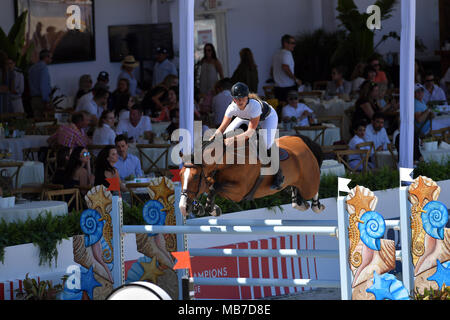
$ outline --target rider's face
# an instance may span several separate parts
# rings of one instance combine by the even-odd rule
[[[233,98],[233,100],[240,109],[245,109],[246,106],[248,102],[248,97],[243,97],[245,98]]]

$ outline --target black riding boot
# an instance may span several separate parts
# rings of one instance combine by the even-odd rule
[[[271,187],[272,190],[281,190],[284,182],[284,175],[283,175],[281,167],[280,167],[278,171],[274,177],[272,186]]]

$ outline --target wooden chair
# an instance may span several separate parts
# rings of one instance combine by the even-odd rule
[[[369,150],[370,153],[369,156],[370,158],[370,154],[372,154],[374,155],[375,166],[377,169],[379,165],[376,151],[375,150],[375,146],[373,142],[369,141],[370,142],[366,142],[358,144],[356,146],[357,149],[361,150],[366,147],[370,147]]]
[[[344,118],[344,116],[342,115],[337,115],[335,116],[323,116],[317,117],[318,122],[320,123],[327,122],[331,122],[337,126],[340,130],[341,139],[343,139]]]
[[[322,151],[324,160],[336,160],[337,158],[335,152],[335,151],[348,150],[349,150],[349,146],[345,144],[346,145],[337,145],[321,146]]]
[[[23,187],[16,189],[15,189],[10,193],[14,196],[18,196],[23,198],[30,199],[27,197],[24,196],[26,195],[33,195],[35,196],[30,198],[33,199],[37,197],[38,197],[40,201],[44,200],[45,192],[46,190],[44,186],[26,186],[28,187]]]
[[[328,81],[317,81],[313,82],[313,89],[314,91],[319,90],[326,90],[328,83]]]
[[[164,177],[169,171],[169,152],[171,145],[169,144],[137,144],[136,147],[138,150],[142,167],[144,163],[143,158],[148,160],[150,164],[148,168],[142,168],[145,174],[149,174],[150,172],[159,173]],[[146,153],[144,149],[159,149],[163,150],[156,160],[151,159]],[[164,157],[165,162],[164,167],[160,168],[158,165],[158,161]]]
[[[322,146],[324,146],[324,144],[325,130],[329,127],[323,126],[310,126],[308,127],[294,127],[294,131],[295,130],[297,134],[301,134],[302,131],[314,131],[317,133],[318,133],[313,140],[314,142],[318,143]],[[320,138],[320,143],[318,142],[319,140]]]
[[[396,145],[392,143],[387,145],[388,150],[391,156],[392,162],[392,168],[397,169],[398,167],[398,160],[399,162],[398,156],[396,156],[394,152],[396,148],[395,146]]]
[[[137,193],[136,190],[140,188],[149,188],[147,187],[151,185],[148,183],[127,183],[126,186],[130,193],[131,201],[131,205],[134,206],[137,202],[138,206],[140,204],[146,204],[146,200],[142,193]]]
[[[44,167],[44,182],[46,183],[50,183],[53,179],[57,169],[57,159],[58,147],[53,147],[55,148],[49,148],[47,151],[46,159]]]
[[[16,162],[2,161],[0,163],[0,186],[4,193],[6,190],[13,191],[16,187],[17,189],[20,170],[24,163],[20,162]],[[11,168],[16,168],[16,170],[11,173],[9,169]]]
[[[428,136],[435,138],[438,141],[443,141],[447,142],[450,135],[450,127],[445,127],[447,128],[442,128],[438,130],[431,130]]]
[[[351,173],[355,173],[359,172],[359,168],[362,164],[362,172],[367,172],[368,168],[368,163],[370,155],[370,150],[337,150],[339,151],[335,151],[335,153],[337,157],[337,161],[345,166],[346,170],[350,171]],[[348,160],[347,160],[349,155],[360,155],[361,157],[360,161],[358,163],[354,168],[349,165]]]
[[[40,148],[39,147],[36,147],[32,148],[25,148],[22,150],[23,156],[23,160],[26,161],[37,161],[38,159],[38,154],[40,150]]]
[[[75,204],[75,210],[78,211],[83,208],[82,207],[81,198],[80,192],[78,188],[74,188],[70,189],[56,190],[46,191],[45,194],[46,198],[51,201],[58,200],[62,201],[67,202],[68,208],[70,208],[71,204],[75,201],[74,206]],[[68,195],[69,196],[71,197],[67,200],[66,201]]]

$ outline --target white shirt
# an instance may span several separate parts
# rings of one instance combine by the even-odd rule
[[[142,116],[142,117],[139,123],[138,123],[136,127],[134,127],[131,123],[129,119],[124,120],[120,120],[118,125],[116,129],[116,132],[119,136],[119,134],[123,134],[126,132],[128,136],[128,138],[134,138],[135,142],[140,136],[143,136],[145,131],[151,131],[152,127],[150,119],[148,116]]]
[[[361,77],[359,77],[355,79],[352,82],[352,90],[350,91],[354,92],[358,92],[360,90],[360,86],[363,84],[366,79]]]
[[[430,101],[442,101],[447,100],[444,92],[439,86],[435,85],[434,85],[432,93],[429,92],[428,89],[425,89],[424,92],[424,96],[423,100],[425,103],[426,104]]]
[[[94,96],[92,92],[92,91],[89,92],[80,97],[77,103],[76,109],[74,110],[78,111],[80,107],[80,106],[88,104],[93,98]]]
[[[375,150],[376,150],[381,146],[383,146],[382,150],[387,150],[387,145],[391,143],[388,136],[386,131],[384,127],[378,132],[375,131],[371,123],[366,128],[365,136],[365,140],[368,142],[372,141],[373,143],[374,141]]]
[[[261,104],[257,101],[253,99],[249,99],[248,103],[244,110],[240,110],[236,103],[232,102],[228,107],[224,115],[230,118],[231,118],[235,116],[240,118],[243,119],[250,120],[259,117],[262,113]]]
[[[88,112],[88,113],[97,117],[98,120],[104,110],[104,108],[98,106],[94,100],[92,98],[90,101],[86,101],[82,104],[78,105],[76,110],[77,112],[84,111]]]
[[[301,117],[304,112],[307,111],[311,113],[314,111],[309,108],[309,107],[302,103],[298,103],[296,108],[290,105],[289,104],[283,107],[282,112],[282,118],[286,118],[286,117],[290,118],[293,117],[297,118]],[[305,119],[300,120],[300,123],[297,124],[300,126],[310,126],[308,118],[303,118]]]
[[[155,86],[161,83],[167,76],[172,74],[173,75],[178,76],[177,70],[174,64],[167,59],[166,58],[163,62],[159,63],[158,62],[154,65],[153,76],[153,83],[152,81],[153,86]]]
[[[120,111],[119,117],[119,121],[122,120],[128,120],[129,118],[130,111],[128,110],[123,109],[123,110]]]
[[[274,55],[272,60],[273,74],[276,87],[291,87],[296,84],[295,80],[289,77],[282,68],[282,65],[288,65],[292,73],[294,74],[294,70],[295,64],[291,50],[282,49]]]
[[[363,139],[356,135],[350,140],[349,145],[349,149],[352,150],[358,150],[358,148],[356,146],[356,145],[367,142],[367,141]],[[348,161],[360,161],[361,159],[361,155],[356,154],[354,155],[349,155],[348,157]],[[367,150],[371,147],[368,146],[366,147],[362,147],[361,150]]]
[[[214,118],[215,124],[219,126],[222,122],[226,111],[228,107],[233,100],[230,90],[225,90],[213,97],[212,104],[212,109],[214,114]]]
[[[105,122],[101,128],[96,128],[93,135],[93,144],[96,145],[115,145],[116,132],[107,124]]]

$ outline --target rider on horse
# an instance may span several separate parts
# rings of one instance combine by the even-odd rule
[[[248,123],[248,127],[247,131],[237,136],[236,139],[243,138],[248,139],[255,133],[258,126],[262,129],[266,129],[267,133],[263,138],[268,151],[268,155],[270,158],[272,144],[275,142],[276,130],[278,126],[278,117],[276,112],[273,107],[266,102],[262,101],[256,94],[250,94],[248,86],[244,83],[238,82],[231,88],[231,94],[233,98],[233,102],[229,105],[225,113],[222,123],[210,140],[213,140],[216,136],[229,133],[243,125]],[[280,165],[279,169],[274,178],[271,189],[276,190],[280,190],[284,181],[284,177]],[[231,122],[233,117],[237,118]],[[227,139],[225,143],[227,144]]]

